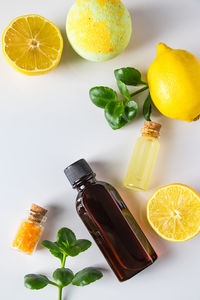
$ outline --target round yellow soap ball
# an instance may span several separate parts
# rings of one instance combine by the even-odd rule
[[[125,49],[129,42],[132,30],[131,18],[127,9],[120,0],[77,0],[70,10],[67,17],[66,28],[68,39],[75,51],[82,57],[91,61],[104,61],[113,58],[119,54]]]

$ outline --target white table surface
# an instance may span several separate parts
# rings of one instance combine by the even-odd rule
[[[46,249],[39,247],[34,256],[27,256],[19,253],[10,247],[14,235],[26,209],[34,202],[50,209],[43,239],[54,240],[58,229],[65,226],[74,230],[78,237],[92,239],[76,213],[75,208],[76,191],[72,190],[62,170],[77,159],[86,158],[100,179],[110,182],[117,188],[159,255],[158,260],[150,267],[124,283],[118,282],[95,243],[88,251],[75,258],[67,259],[67,264],[75,272],[86,266],[97,266],[104,269],[104,278],[86,288],[80,288],[71,286],[65,289],[64,295],[66,300],[106,299],[119,300],[123,298],[145,300],[180,300],[200,300],[200,258],[199,253],[200,235],[187,242],[178,244],[165,241],[155,234],[147,223],[145,209],[148,198],[157,188],[170,183],[178,182],[186,184],[200,192],[199,170],[200,164],[199,148],[200,144],[199,122],[191,124],[165,118],[157,112],[153,112],[153,120],[162,122],[161,147],[150,190],[144,193],[138,193],[125,189],[122,184],[135,141],[143,124],[143,117],[139,117],[129,125],[117,131],[111,130],[104,118],[103,111],[92,104],[88,97],[88,89],[96,85],[116,86],[113,74],[115,68],[127,66],[135,66],[143,72],[143,78],[155,56],[157,42],[164,42],[174,48],[186,49],[200,57],[199,39],[200,33],[200,0],[172,1],[124,0],[131,14],[133,22],[133,33],[130,44],[122,54],[114,59],[103,63],[89,62],[79,57],[69,46],[65,32],[65,21],[67,13],[73,1],[69,0],[46,1],[4,0],[1,4],[0,35],[12,19],[23,14],[36,13],[48,18],[60,27],[64,40],[64,50],[60,64],[55,70],[43,76],[29,77],[21,74],[11,68],[0,53],[0,89],[1,93],[0,118],[0,183],[0,197],[1,201],[0,218],[1,253],[0,290],[1,299],[10,300],[57,299],[57,289],[51,286],[39,291],[31,291],[23,287],[23,276],[28,273],[40,272],[50,276],[59,265],[59,260],[50,255]]]

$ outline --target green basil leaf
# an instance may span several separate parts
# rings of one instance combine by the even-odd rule
[[[138,106],[136,102],[132,100],[130,101],[129,101],[125,108],[125,114],[127,118],[130,122],[132,120],[136,117],[138,110]]]
[[[91,101],[97,106],[101,108],[104,108],[109,101],[117,100],[118,99],[116,91],[108,87],[101,86],[97,86],[90,89],[89,94]]]
[[[151,98],[150,93],[149,93],[144,103],[143,108],[143,113],[144,117],[147,121],[151,121],[150,114],[151,116],[151,100],[152,102]]]
[[[128,122],[125,116],[125,107],[122,101],[110,101],[106,106],[104,111],[106,120],[107,120],[112,129],[116,130],[122,127]]]
[[[71,246],[66,249],[66,251],[67,255],[72,257],[76,256],[81,252],[79,247],[78,247],[74,245],[75,246]]]
[[[63,257],[63,255],[59,247],[56,242],[52,242],[47,240],[45,240],[41,242],[41,245],[47,248],[48,250],[49,248],[50,253],[54,256],[58,258],[62,261]]]
[[[67,251],[70,246],[66,243],[62,242],[61,244],[61,241],[58,245],[60,250],[63,254],[68,255],[67,252]]]
[[[75,244],[75,246],[77,246],[80,250],[80,252],[82,252],[86,250],[90,247],[92,243],[88,240],[82,239],[78,239]]]
[[[137,69],[130,67],[126,67],[128,68],[124,68],[116,69],[114,72],[115,77],[117,80],[121,80],[124,84],[128,85],[132,85],[135,86],[140,83],[142,83],[141,80],[141,74]]]
[[[81,239],[77,240],[73,246],[70,246],[65,249],[65,251],[68,256],[72,256],[72,257],[76,256],[82,252],[86,250],[91,246],[91,242],[87,240],[84,240]]]
[[[62,228],[58,231],[57,236],[57,241],[59,248],[62,244],[63,245],[66,247],[70,246],[75,244],[76,240],[76,237],[72,230],[68,229],[70,228]]]
[[[103,277],[103,274],[99,270],[95,268],[90,267],[82,270],[75,274],[75,275],[72,281],[72,284],[78,286],[84,286],[89,284]]]
[[[127,87],[121,80],[117,80],[117,83],[119,90],[124,97],[125,95],[125,97],[128,101],[131,97],[129,91]]]
[[[43,275],[37,274],[28,274],[24,276],[24,286],[27,288],[34,290],[38,290],[43,288],[49,284],[49,281],[47,277]]]
[[[62,261],[63,259],[63,254],[60,252],[55,251],[53,250],[49,250],[52,255],[58,258]]]
[[[45,240],[41,242],[41,245],[45,247],[50,250],[51,248],[51,250],[55,250],[59,251],[59,248],[56,243],[53,242],[48,240]]]
[[[66,268],[59,268],[55,270],[53,274],[53,278],[55,281],[59,286],[64,287],[70,284],[72,281],[74,277],[74,275],[72,271],[70,269]]]

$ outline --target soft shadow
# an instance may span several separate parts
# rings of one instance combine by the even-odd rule
[[[123,200],[138,223],[139,224],[155,250],[159,257],[165,255],[170,251],[167,245],[164,240],[159,237],[153,230],[149,224],[147,220],[146,213],[146,206],[148,198],[144,200],[145,192],[135,192],[130,190],[123,187],[122,184],[116,176],[113,177],[112,164],[108,162],[103,163],[99,161],[94,162],[90,162],[91,168],[98,171],[98,178],[109,182],[108,178],[112,178],[112,184],[117,190],[121,196]]]
[[[104,163],[100,161],[90,161],[89,163],[91,167],[94,171],[95,173],[95,170],[98,170],[98,180],[102,180],[100,179],[107,181],[108,178],[112,178],[112,183],[115,184],[117,180],[116,178],[113,178],[113,175],[111,170],[113,169],[112,163],[108,161],[104,162]]]
[[[160,147],[158,155],[153,173],[150,184],[152,189],[158,188],[158,186],[161,186],[164,181],[166,171],[169,165],[170,155],[171,157],[171,151],[173,151],[173,147],[174,136],[176,133],[175,127],[175,123],[172,119],[165,117],[162,115],[160,113],[157,109],[153,109],[152,119],[156,118],[156,122],[160,123],[162,126],[161,128],[159,141],[160,143]]]
[[[63,39],[63,50],[61,59],[60,64],[60,65],[69,64],[75,64],[79,63],[84,60],[74,51],[74,50],[70,44],[68,40],[66,32],[66,28],[65,27],[61,27],[60,29]]]
[[[57,227],[57,221],[61,215],[66,214],[66,206],[60,206],[52,204],[48,205],[46,205],[45,208],[47,208],[48,211],[47,216],[47,220],[45,224],[44,223],[45,228],[44,232],[42,235],[42,240],[51,240],[52,238],[52,232],[54,232],[54,228]],[[42,250],[45,248],[38,244],[37,249],[38,250]],[[56,200],[55,201],[56,203]]]
[[[144,199],[145,193],[146,192],[137,192],[131,191],[125,188],[120,188],[119,186],[118,190],[123,199],[130,211],[145,234],[148,239],[155,250],[159,257],[165,255],[169,252],[169,250],[164,240],[159,237],[154,231],[149,224],[147,220],[146,213],[146,206],[148,198]]]
[[[148,198],[147,198],[143,206],[140,207],[140,213],[139,218],[141,225],[142,223],[142,228],[144,231],[147,237],[151,243],[155,250],[158,256],[161,257],[166,256],[166,254],[169,254],[169,250],[170,251],[168,242],[167,242],[157,235],[157,233],[153,230],[148,221],[146,215],[146,205]]]
[[[161,37],[166,31],[170,32],[178,29],[179,27],[182,28],[183,24],[182,20],[184,19],[187,23],[189,19],[183,17],[187,17],[187,9],[184,9],[184,6],[181,7],[181,11],[179,4],[175,4],[173,1],[171,5],[168,3],[156,3],[148,2],[143,6],[139,7],[131,8],[129,10],[132,20],[132,27],[133,33],[129,44],[126,51],[143,47],[153,41],[156,43],[163,41],[158,40],[158,37]]]
[[[72,298],[73,291],[74,287],[75,289],[76,287],[72,285],[70,285],[66,287],[68,288],[66,289],[64,289],[63,292],[63,300],[68,300]],[[104,275],[110,273],[112,273],[111,270],[108,269],[99,265],[95,265],[91,266],[94,267],[100,270],[103,274]]]
[[[92,265],[92,267],[94,267],[99,270],[104,274],[113,273],[110,271],[112,270],[104,267],[105,266],[102,267],[101,265],[95,264],[97,265]]]
[[[72,294],[74,286],[70,285],[68,285],[67,288],[63,289],[63,295],[62,299],[64,300],[68,300],[72,298],[71,294]]]

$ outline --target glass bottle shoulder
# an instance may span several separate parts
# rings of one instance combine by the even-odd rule
[[[83,194],[88,193],[86,192],[94,191],[96,187],[97,188],[100,187],[104,187],[104,188],[109,190],[114,189],[111,185],[105,182],[101,181],[95,181],[95,182],[83,184],[80,188],[78,192],[77,198],[76,198],[77,200],[83,197]]]
[[[110,184],[106,182],[102,181],[96,181],[92,183],[88,183],[84,184],[78,192],[77,198],[83,197],[82,196],[82,194],[88,191],[94,191],[96,187],[97,188],[101,187],[109,191],[115,191],[117,192],[115,188]]]
[[[106,197],[109,196],[118,206],[121,210],[127,208],[121,197],[116,189],[110,184],[106,182],[102,181],[95,181],[95,182],[88,184],[85,185],[83,189],[79,191],[76,200],[76,207],[84,206],[84,203],[87,202],[87,199],[90,199],[94,197],[100,198],[99,196],[102,195],[101,199],[102,203],[104,201],[106,201]]]

